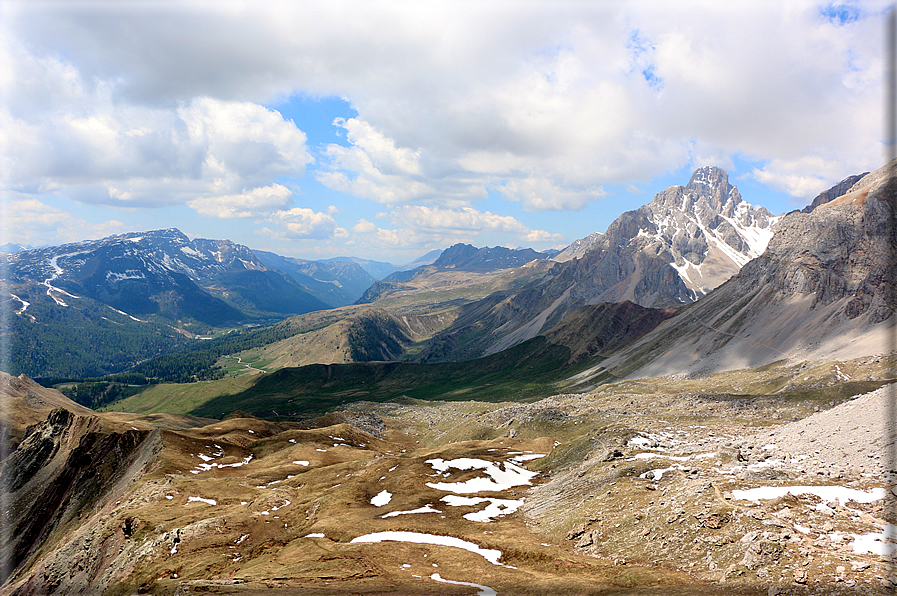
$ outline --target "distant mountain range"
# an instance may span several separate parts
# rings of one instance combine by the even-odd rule
[[[203,335],[216,328],[275,321],[293,315],[351,304],[376,280],[357,263],[349,261],[307,261],[251,249],[228,240],[190,239],[176,228],[132,233],[57,246],[5,253],[7,295],[0,297],[0,304],[12,312],[9,332],[14,372],[35,375],[81,376],[106,374],[182,345],[187,337]]]
[[[502,247],[488,247],[478,248],[468,244],[459,243],[444,250],[431,263],[393,273],[372,285],[358,300],[356,304],[368,304],[397,292],[404,292],[416,290],[423,280],[447,272],[465,272],[474,275],[490,274],[498,271],[519,268],[535,260],[548,260],[555,252],[538,252],[530,248],[520,249],[510,249]]]
[[[625,323],[636,311],[614,310],[613,318],[642,335],[685,305],[687,314],[738,303],[765,283],[746,275],[770,275],[770,255],[782,254],[777,275],[797,279],[808,271],[806,263],[827,263],[832,253],[814,238],[834,245],[850,235],[839,229],[872,225],[844,205],[845,197],[865,197],[851,209],[877,205],[887,189],[888,171],[850,177],[819,196],[807,210],[777,217],[744,201],[724,170],[709,165],[696,170],[685,186],[671,186],[641,208],[621,214],[604,232],[591,234],[559,252],[457,245],[427,254],[402,269],[389,264],[350,258],[309,261],[251,249],[227,240],[190,239],[176,229],[124,234],[93,241],[7,253],[8,293],[0,301],[10,312],[15,372],[62,376],[97,375],[126,369],[129,365],[185,346],[189,339],[216,329],[284,320],[271,336],[267,357],[280,365],[410,359],[423,363],[468,360],[500,352],[538,336],[577,337],[569,322],[578,317],[580,329],[596,328],[582,319],[583,308],[609,303],[667,310],[660,318],[638,312],[638,322]],[[825,280],[814,285],[813,311],[819,314],[818,297],[833,295],[833,287],[852,287],[859,262],[832,264]],[[866,282],[848,312],[881,312],[883,294]],[[578,338],[570,347],[579,359],[609,354],[607,340]],[[881,266],[884,252],[866,249],[866,270]],[[794,337],[816,337],[811,329],[793,328]],[[678,314],[661,326],[669,330],[685,320]],[[721,299],[738,280],[741,294]],[[778,303],[764,293],[763,307]],[[878,242],[857,238],[857,247]],[[700,342],[700,325],[689,332]],[[774,315],[756,315],[757,325]],[[721,360],[707,369],[729,365]],[[393,270],[378,282],[377,275]]]

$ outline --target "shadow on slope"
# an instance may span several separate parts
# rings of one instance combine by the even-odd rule
[[[498,354],[478,360],[455,363],[424,364],[401,362],[375,362],[326,365],[318,364],[294,368],[285,368],[259,378],[253,386],[238,394],[217,397],[194,409],[191,414],[218,417],[237,409],[268,419],[302,417],[321,412],[354,401],[370,401],[381,402],[403,397],[430,400],[475,399],[489,401],[542,397],[555,391],[553,383],[568,373],[565,364],[570,356],[569,348],[550,344],[540,337]]]
[[[674,315],[675,311],[644,308],[629,302],[582,307],[545,336],[539,336],[502,352],[474,360],[423,364],[410,362],[361,362],[342,364],[319,364],[283,369],[261,377],[249,388],[237,394],[215,397],[191,411],[194,415],[218,417],[237,409],[268,419],[303,417],[355,401],[381,402],[401,398],[429,400],[467,400],[498,401],[523,400],[551,395],[559,391],[558,382],[586,366],[585,361],[595,356],[606,357],[638,340],[660,323]]]

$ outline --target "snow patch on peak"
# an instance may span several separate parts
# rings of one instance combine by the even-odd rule
[[[201,252],[194,249],[188,246],[182,246],[179,250],[185,254],[201,258],[205,258],[205,255]]]

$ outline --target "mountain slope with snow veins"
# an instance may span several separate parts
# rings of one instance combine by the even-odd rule
[[[613,251],[618,248],[627,253],[640,252],[661,257],[677,272],[688,292],[679,296],[677,302],[684,303],[696,300],[735,274],[748,261],[762,254],[771,238],[778,219],[762,207],[755,207],[743,200],[737,188],[728,182],[728,174],[718,167],[704,166],[694,172],[686,186],[673,186],[656,195],[652,202],[634,211],[625,213],[613,223],[592,250]],[[621,294],[635,287],[630,283],[609,292],[618,294],[613,301],[632,298]],[[640,301],[645,306],[656,306]]]
[[[706,166],[696,171],[686,187],[673,187],[661,193],[646,207],[652,211],[652,222],[675,260],[672,265],[689,288],[698,296],[705,294],[733,275],[750,260],[762,254],[771,239],[778,218],[772,216],[764,207],[754,207],[743,200],[737,188],[728,183],[728,173],[718,168]],[[680,199],[682,207],[677,210]]]
[[[133,317],[135,321],[155,314],[173,320],[188,318],[213,325],[247,319],[246,309],[288,314],[300,313],[328,307],[312,296],[291,278],[264,266],[249,248],[226,240],[190,239],[176,228],[143,232],[134,232],[100,239],[25,251],[7,256],[12,288],[23,288],[17,295],[28,301],[28,285],[33,292],[35,282],[60,308],[81,297],[91,298]]]

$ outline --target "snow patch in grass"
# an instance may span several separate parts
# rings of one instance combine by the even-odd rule
[[[382,518],[386,518],[393,517],[401,515],[423,513],[442,513],[441,511],[433,508],[431,504],[428,504],[424,506],[417,509],[405,511],[395,511],[379,516]]]
[[[513,513],[523,505],[523,499],[514,500],[493,498],[465,497],[454,495],[447,495],[440,500],[451,506],[472,506],[486,502],[490,504],[480,511],[464,514],[463,518],[470,521],[481,522],[491,522],[494,518],[504,516]]]
[[[310,462],[309,461],[301,460],[296,460],[291,463],[295,465],[305,466],[309,466]]]
[[[639,475],[640,478],[651,479],[655,481],[661,480],[664,474],[676,470],[684,470],[685,468],[680,465],[676,465],[668,468],[658,469],[653,469]]]
[[[200,497],[190,496],[187,501],[188,505],[191,502],[200,502],[215,506],[218,503],[213,499],[208,499]]]
[[[847,502],[852,500],[858,503],[868,503],[885,498],[887,491],[883,488],[875,488],[869,491],[863,491],[840,486],[788,486],[776,487],[764,486],[746,490],[733,490],[733,497],[737,499],[754,501],[775,499],[790,494],[797,496],[803,494],[813,494],[828,502],[836,500],[843,506]]]
[[[326,534],[320,533],[310,533],[303,537],[310,538],[324,538]]]
[[[370,503],[375,506],[378,507],[384,506],[390,502],[393,495],[389,491],[383,490],[371,499]]]
[[[247,464],[253,459],[253,455],[250,454],[249,456],[245,458],[240,462],[229,464],[217,464],[217,468],[235,467],[239,467]]]
[[[387,541],[404,542],[445,546],[463,549],[481,556],[494,565],[503,565],[497,561],[501,556],[501,551],[494,549],[485,549],[472,542],[453,537],[404,531],[384,531],[360,536],[353,539],[349,543],[377,543]]]
[[[503,491],[515,486],[530,485],[530,480],[539,473],[518,466],[510,462],[505,462],[503,471],[497,463],[475,458],[460,458],[452,460],[434,459],[425,461],[438,472],[446,472],[451,468],[462,470],[480,469],[484,470],[488,477],[476,477],[463,482],[449,483],[425,483],[428,487],[449,492],[466,494],[484,491]]]
[[[448,580],[441,578],[439,573],[435,573],[430,576],[432,580],[443,583],[473,587],[479,589],[478,596],[496,596],[497,592],[493,589],[489,587],[474,583],[458,581]]]

